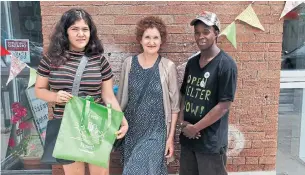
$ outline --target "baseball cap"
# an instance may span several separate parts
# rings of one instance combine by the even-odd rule
[[[191,21],[190,25],[192,26],[196,23],[195,22],[199,20],[200,21],[209,26],[216,26],[220,32],[221,28],[220,27],[220,22],[216,14],[208,11],[203,11],[203,12],[196,17],[196,18]]]

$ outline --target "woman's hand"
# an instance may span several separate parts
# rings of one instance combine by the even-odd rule
[[[171,158],[173,156],[174,152],[174,139],[170,138],[169,137],[166,143],[165,156],[167,158]]]
[[[129,127],[127,122],[122,122],[121,126],[119,131],[116,132],[117,138],[117,139],[121,139],[125,136],[127,132]]]
[[[68,102],[68,101],[74,96],[69,93],[65,91],[60,90],[60,92],[59,90],[56,94],[56,100],[55,102],[59,104],[64,104]]]

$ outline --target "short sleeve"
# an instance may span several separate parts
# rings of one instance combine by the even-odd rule
[[[233,102],[235,94],[237,82],[237,68],[235,64],[232,64],[232,67],[223,72],[219,75],[219,82],[218,101],[221,102],[229,101]]]
[[[183,96],[185,94],[186,90],[187,81],[188,73],[189,62],[188,62],[185,68],[184,76],[182,84],[180,90],[180,92]]]
[[[47,56],[43,56],[43,57],[40,61],[37,71],[37,74],[44,77],[49,77],[50,71],[50,65],[51,61],[50,60]]]
[[[112,70],[110,65],[107,59],[103,56],[101,58],[101,69],[102,81],[106,81],[112,78],[113,76]]]

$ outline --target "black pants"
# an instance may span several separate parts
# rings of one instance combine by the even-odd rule
[[[226,152],[219,154],[207,154],[195,152],[183,146],[181,146],[180,165],[180,175],[227,175],[226,169],[226,165],[227,157],[225,153]]]

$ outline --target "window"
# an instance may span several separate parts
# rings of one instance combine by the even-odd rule
[[[282,51],[281,74],[281,85],[279,105],[278,132],[278,140],[277,163],[276,167],[279,174],[286,173],[293,175],[303,174],[305,171],[305,150],[303,149],[305,146],[305,5],[301,3],[294,11],[299,14],[299,19],[284,20]]]
[[[13,125],[11,120],[13,116],[11,108],[14,102],[18,102],[27,109],[27,115],[20,122],[28,120],[32,123],[33,114],[29,98],[29,89],[27,89],[29,78],[29,68],[24,68],[6,87],[6,83],[9,76],[10,66],[11,62],[10,61],[11,57],[2,56],[1,59],[1,134],[1,169],[4,170],[14,168],[19,168],[21,167],[16,167],[11,163],[16,160],[11,160],[13,156],[11,155],[13,148],[20,146],[25,137],[29,135],[33,135],[29,143],[40,143],[35,145],[37,150],[42,150],[41,141],[33,123],[34,128],[27,130],[29,131],[20,132],[19,123]],[[1,46],[5,48],[7,39],[15,40],[18,39],[24,39],[29,41],[28,49],[29,51],[29,58],[27,65],[35,69],[36,69],[42,56],[42,33],[40,7],[40,3],[32,1],[1,1]],[[40,154],[36,152],[32,156],[36,156],[39,158]],[[10,145],[13,139],[15,146]],[[30,93],[31,98],[34,93]]]
[[[282,70],[292,70],[305,69],[305,9],[301,4],[298,11],[299,15],[299,19],[293,20],[284,20],[283,41],[282,47],[283,52],[282,59],[282,65],[281,63]]]

